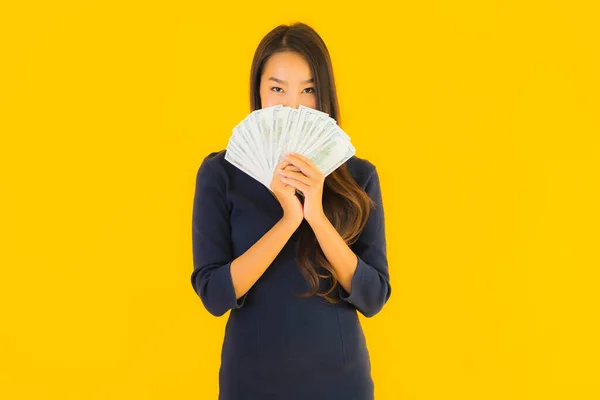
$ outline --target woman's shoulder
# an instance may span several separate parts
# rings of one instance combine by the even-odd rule
[[[228,180],[230,165],[225,158],[225,149],[212,151],[204,155],[197,169],[197,181],[204,180],[216,180],[222,182]]]
[[[226,149],[221,149],[221,150],[213,151],[205,155],[202,161],[202,164],[210,164],[211,166],[224,165]]]
[[[347,168],[350,174],[356,179],[359,184],[366,183],[374,172],[376,171],[376,166],[370,160],[354,155],[346,161]]]
[[[227,163],[225,158],[226,150],[222,149],[223,150],[212,151],[204,155],[201,162],[200,161],[199,170],[205,169],[218,170],[222,170],[227,167]]]

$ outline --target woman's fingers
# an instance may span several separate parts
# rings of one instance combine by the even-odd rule
[[[314,178],[321,179],[320,172],[316,166],[309,158],[297,153],[287,153],[283,158],[288,161],[295,166],[299,168],[302,173],[310,178]]]
[[[291,165],[290,161],[284,160],[277,164],[276,169],[282,169],[286,167],[286,165]]]
[[[294,172],[285,170],[283,171],[279,171],[278,174],[282,176],[284,178],[292,179],[303,183],[308,186],[310,186],[311,181],[308,177],[301,172]],[[282,179],[283,183],[288,181],[286,179]]]
[[[296,172],[300,172],[300,168],[297,167],[292,164],[289,164],[289,165],[283,168],[283,170],[287,171]]]

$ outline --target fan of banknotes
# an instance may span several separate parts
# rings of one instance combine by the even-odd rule
[[[282,159],[282,154],[289,152],[299,153],[310,159],[326,177],[355,154],[355,149],[350,142],[350,137],[341,129],[336,120],[332,118],[326,113],[301,105],[297,109],[281,105],[277,105],[253,111],[234,127],[227,146],[225,159],[250,176],[260,182],[270,190],[270,186],[275,168]]]

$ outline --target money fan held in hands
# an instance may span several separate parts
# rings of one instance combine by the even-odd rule
[[[350,137],[338,126],[337,122],[326,113],[301,105],[297,109],[280,105],[277,105],[253,111],[234,128],[226,149],[225,159],[264,185],[271,191],[270,185],[276,165],[282,161],[281,154],[292,152],[306,156],[316,165],[320,172],[327,176],[354,155],[356,151],[350,141]]]
[[[263,38],[256,49],[250,72],[250,113],[232,129],[226,149],[207,154],[197,173],[192,222],[194,269],[191,282],[203,305],[214,316],[228,315],[221,351],[219,375],[219,400],[258,400],[275,399],[298,400],[346,399],[372,400],[375,396],[367,343],[358,314],[371,318],[381,311],[392,293],[387,263],[383,208],[378,173],[373,163],[357,156],[348,136],[340,127],[339,108],[329,53],[321,37],[305,23],[277,26]],[[201,348],[215,342],[199,340],[191,346],[198,357],[212,351]],[[205,392],[197,398],[215,398]]]

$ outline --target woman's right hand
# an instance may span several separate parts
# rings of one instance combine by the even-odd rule
[[[296,189],[293,187],[281,181],[281,176],[278,171],[281,170],[289,170],[298,171],[297,167],[285,160],[277,165],[274,172],[270,186],[276,198],[279,202],[283,209],[285,218],[300,224],[304,218],[303,213],[303,206],[302,204],[296,195]]]

